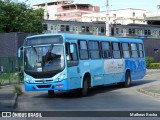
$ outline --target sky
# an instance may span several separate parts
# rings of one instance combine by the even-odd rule
[[[157,6],[158,5],[160,5],[160,0],[108,0],[109,2],[109,9],[112,10],[123,9],[128,8],[132,8],[143,9],[154,12],[160,12],[160,8],[158,11]],[[74,0],[78,2],[89,3],[95,5],[99,5],[101,10],[101,11],[105,11],[106,0]],[[28,2],[26,3],[31,5],[37,3],[41,3],[50,2],[53,0],[17,0],[21,2],[27,1]]]

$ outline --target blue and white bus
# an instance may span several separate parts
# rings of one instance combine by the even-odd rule
[[[100,85],[112,84],[113,83],[118,83],[126,87],[130,86],[131,82],[138,79],[142,79],[145,75],[146,71],[145,54],[144,48],[142,40],[138,39],[126,38],[120,38],[101,36],[86,35],[70,34],[41,34],[43,35],[38,35],[27,37],[24,42],[23,51],[24,75],[24,85],[26,91],[39,91],[46,90],[50,96],[54,95],[54,91],[57,90],[64,91],[76,89],[80,89],[82,96],[86,96],[87,94],[88,88]]]

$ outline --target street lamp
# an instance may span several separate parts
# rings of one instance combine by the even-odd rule
[[[109,5],[108,0],[106,0],[106,36],[109,36]]]

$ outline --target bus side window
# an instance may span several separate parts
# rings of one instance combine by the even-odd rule
[[[137,44],[135,43],[131,43],[131,57],[134,58],[138,58],[138,53]]]
[[[112,45],[113,58],[118,59],[122,58],[121,57],[121,50],[120,43],[116,42],[113,42]]]
[[[112,58],[111,50],[110,43],[108,42],[101,42],[102,56],[104,58],[109,58],[107,59]]]
[[[139,56],[141,58],[145,57],[144,56],[144,53],[142,44],[138,44]]]
[[[70,43],[67,42],[66,45],[66,56],[67,60],[71,60],[70,51]]]
[[[74,66],[78,65],[78,60],[77,49],[77,45],[75,43],[71,43],[74,47],[74,52],[72,53],[70,53],[70,43],[66,43],[66,55],[68,67]]]
[[[130,49],[129,44],[129,43],[122,43],[122,49],[124,58],[130,58],[130,54],[129,47]]]
[[[88,51],[87,42],[88,41],[83,40],[79,40],[81,41],[78,41],[79,55],[81,60],[85,60],[89,59]]]
[[[99,42],[97,41],[89,41],[88,44],[89,52],[91,60],[92,59],[100,59],[100,55],[99,46]]]

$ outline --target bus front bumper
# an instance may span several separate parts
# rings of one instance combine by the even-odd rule
[[[66,90],[68,90],[68,85],[67,80],[62,80],[64,81],[53,83],[29,83],[25,81],[24,84],[26,92],[27,91],[38,91],[53,90],[63,90],[61,91]]]

